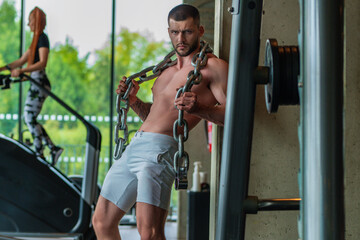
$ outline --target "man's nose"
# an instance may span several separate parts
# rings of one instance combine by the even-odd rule
[[[183,42],[185,40],[185,36],[183,32],[180,32],[178,36],[179,37],[179,41]]]

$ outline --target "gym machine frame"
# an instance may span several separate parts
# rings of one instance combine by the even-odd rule
[[[260,32],[263,0],[234,0],[229,11],[233,14],[229,66],[228,89],[220,179],[218,216],[216,234],[216,240],[245,239],[245,230],[246,214],[255,213],[259,210],[300,210],[299,237],[302,239],[327,240],[344,239],[344,224],[343,129],[343,122],[342,118],[343,108],[343,0],[328,1],[324,0],[300,0],[300,8],[301,12],[299,41],[300,55],[299,81],[300,121],[299,128],[300,150],[300,198],[292,199],[278,199],[258,200],[257,197],[248,196],[249,171],[250,163],[256,89],[256,84],[269,84],[273,75],[270,67],[258,67]]]
[[[78,179],[71,180],[73,184],[77,186],[81,191],[79,197],[80,196],[78,217],[76,222],[71,229],[69,229],[68,234],[64,233],[53,233],[38,231],[40,233],[30,232],[21,232],[23,231],[0,233],[6,236],[32,236],[36,237],[53,236],[53,237],[60,236],[68,236],[76,234],[89,234],[89,236],[84,236],[85,239],[92,239],[92,234],[89,230],[91,225],[91,219],[93,208],[96,203],[99,192],[97,182],[99,158],[101,146],[101,134],[98,128],[94,125],[86,120],[58,97],[28,75],[22,74],[20,80],[11,80],[9,76],[0,79],[1,83],[2,89],[10,88],[10,83],[20,83],[24,81],[29,81],[37,86],[47,93],[52,98],[72,114],[85,125],[87,131],[85,157],[86,161],[85,163],[83,177]],[[62,176],[58,174],[60,179],[65,179],[64,184],[68,182],[65,176]],[[67,214],[64,208],[64,215],[66,216],[71,213]]]

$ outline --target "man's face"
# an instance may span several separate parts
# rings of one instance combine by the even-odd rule
[[[199,45],[200,38],[203,36],[204,30],[202,26],[198,27],[194,22],[193,18],[188,18],[183,21],[176,21],[170,18],[168,32],[173,46],[175,50],[179,56],[187,56],[197,49]]]

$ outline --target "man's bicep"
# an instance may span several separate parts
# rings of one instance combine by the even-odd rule
[[[226,62],[220,62],[222,63],[218,65],[214,73],[214,78],[210,86],[211,90],[213,93],[219,104],[224,105],[226,104],[227,81],[228,75],[228,67]]]

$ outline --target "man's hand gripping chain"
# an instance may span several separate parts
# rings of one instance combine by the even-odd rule
[[[116,145],[114,153],[114,159],[118,160],[121,156],[128,138],[128,131],[126,123],[127,113],[129,106],[128,96],[133,85],[131,81],[139,77],[138,83],[140,84],[145,81],[147,81],[159,76],[163,70],[177,63],[177,59],[171,61],[171,57],[175,54],[175,50],[166,55],[165,58],[158,65],[149,67],[127,78],[125,82],[128,86],[127,91],[122,96],[118,93],[117,98],[116,107],[118,115],[118,122],[115,129],[115,141]],[[174,139],[178,142],[178,150],[175,154],[174,159],[174,167],[176,172],[175,183],[175,189],[187,189],[188,184],[187,175],[189,167],[189,155],[184,149],[184,143],[188,138],[188,128],[187,121],[183,118],[184,112],[183,110],[179,110],[178,119],[174,121],[173,130]],[[207,65],[207,53],[211,53],[213,51],[205,41],[201,41],[201,51],[194,55],[191,62],[195,69],[188,73],[186,85],[181,88],[178,91],[175,98],[176,100],[182,94],[190,91],[192,86],[201,82],[202,78],[200,70]],[[119,130],[124,130],[124,138],[119,137]],[[183,135],[178,133],[179,127],[183,127]],[[150,70],[154,73],[149,76],[146,75]],[[124,106],[121,108],[121,102],[124,102]],[[183,160],[180,167],[179,160]]]

